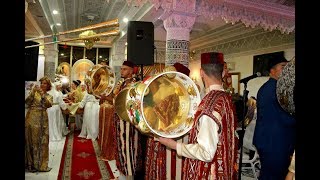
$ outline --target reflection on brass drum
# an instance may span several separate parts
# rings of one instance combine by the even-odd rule
[[[289,113],[291,114],[295,114],[294,92],[295,86],[295,59],[292,59],[291,61],[287,63],[287,64],[283,69],[277,82],[277,86],[276,91],[278,101],[283,109]]]
[[[155,75],[148,78],[142,82],[137,82],[125,91],[121,92],[126,94],[126,101],[125,106],[128,120],[138,128],[142,133],[169,138],[174,138],[179,137],[187,133],[192,128],[194,120],[194,114],[200,101],[200,94],[195,83],[189,77],[182,73],[175,71],[167,71]],[[122,101],[120,96],[118,102]]]
[[[136,93],[138,92],[142,92],[144,89],[144,84],[140,82],[136,82],[125,88],[119,92],[115,99],[114,106],[115,104],[115,109],[118,115],[122,120],[127,121],[134,125],[143,133],[147,135],[152,135],[150,130],[142,119],[141,114],[141,99],[141,95]]]
[[[113,70],[113,69],[106,65],[101,65],[99,64],[94,66],[88,71],[87,76],[89,76],[91,80],[91,87],[93,94],[98,96],[102,94],[107,95],[109,95],[112,91],[115,85],[115,74]]]

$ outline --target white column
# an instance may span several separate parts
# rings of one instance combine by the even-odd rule
[[[164,26],[167,32],[166,41],[166,54],[165,65],[172,65],[177,62],[178,62],[188,67],[189,63],[189,44],[190,32],[195,21],[196,16],[186,15],[182,15],[178,13],[172,13],[168,18],[164,20]]]
[[[45,59],[44,64],[44,75],[50,78],[51,81],[54,81],[56,68],[57,67],[58,57],[58,44],[47,44],[49,45],[44,45],[44,55]],[[45,42],[52,42],[52,40],[51,38],[47,38],[46,40],[45,38]]]

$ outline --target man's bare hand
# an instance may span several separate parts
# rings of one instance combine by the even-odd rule
[[[158,141],[162,144],[172,149],[176,150],[176,148],[177,142],[175,140],[167,138],[159,137],[158,138],[154,138],[155,141]]]

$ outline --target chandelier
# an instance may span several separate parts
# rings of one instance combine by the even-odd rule
[[[93,46],[95,42],[100,40],[100,38],[98,37],[91,37],[97,34],[95,32],[91,30],[88,30],[83,32],[79,35],[79,38],[83,39],[86,49],[92,49]]]

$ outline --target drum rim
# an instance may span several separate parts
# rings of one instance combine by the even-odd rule
[[[196,89],[196,97],[198,97],[198,104],[199,104],[201,100],[200,96],[200,92],[198,90],[196,85],[189,76],[186,75],[177,71],[165,71],[167,72],[162,72],[158,74],[153,77],[151,77],[142,83],[148,82],[146,84],[146,88],[144,89],[142,94],[141,97],[141,107],[142,113],[141,111],[142,120],[145,121],[145,122],[147,126],[151,131],[153,133],[159,136],[169,138],[175,138],[180,137],[184,135],[190,131],[193,125],[191,125],[180,133],[169,135],[164,135],[159,133],[152,128],[146,120],[146,118],[143,111],[144,107],[143,103],[144,101],[144,94],[146,93],[147,89],[152,82],[156,79],[163,75],[171,73],[175,73],[179,75],[181,75],[186,78],[190,81],[192,86]],[[191,104],[189,108],[191,109]],[[194,115],[193,113],[193,117],[194,119]]]

